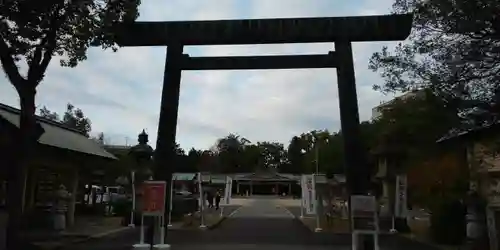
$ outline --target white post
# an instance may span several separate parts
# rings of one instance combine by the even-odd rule
[[[395,228],[395,217],[393,213],[391,220],[391,229],[388,231],[393,234],[397,233],[397,230]]]
[[[155,244],[153,247],[154,250],[167,250],[171,248],[171,246],[170,245],[165,243],[165,217],[163,216],[159,216],[160,232],[160,240],[159,244]]]
[[[172,219],[172,214],[173,204],[173,200],[174,178],[172,177],[170,185],[170,197],[169,212],[168,225],[166,226],[171,227],[172,227],[172,223],[171,225]]]
[[[319,206],[322,205],[323,205],[321,200],[321,205],[319,199],[318,190],[316,190],[316,186],[317,182],[316,180],[317,174],[313,174],[313,182],[314,180],[313,188],[315,191],[316,209],[316,225],[315,232],[321,232],[322,230],[320,223],[320,211]]]
[[[204,219],[204,203],[205,203],[203,194],[202,185],[202,176],[200,171],[198,174],[198,184],[200,204],[200,226],[199,226],[201,229],[205,229],[206,227]]]
[[[301,202],[301,210],[300,208],[301,213],[300,217],[301,219],[304,218],[304,201],[302,197]]]
[[[225,183],[224,198],[224,202],[225,202],[227,198],[226,195],[229,195],[227,194],[228,182],[228,176],[226,176],[225,179]],[[222,217],[223,216],[223,212],[224,206],[223,207],[221,203],[220,206],[220,215],[218,216]]]
[[[400,193],[401,192],[400,187],[400,177],[398,174],[396,177],[395,183],[394,204],[391,220],[391,226],[390,233],[397,233],[397,231],[395,228],[395,219],[397,215],[399,217],[402,212],[403,211],[400,211],[401,206]]]
[[[305,201],[304,200],[304,185],[303,176],[301,175],[300,183],[301,191],[301,198],[300,213],[301,211],[300,217],[301,219],[304,218]]]
[[[140,236],[140,244],[144,244],[144,215],[141,215],[141,221]]]
[[[134,218],[135,209],[136,205],[136,201],[135,186],[135,172],[133,169],[131,172],[131,177],[132,195],[132,206],[131,213],[130,222],[128,226],[131,227],[135,227]]]
[[[160,240],[160,244],[162,244],[162,246],[165,242],[165,220],[164,216],[160,216],[160,223],[161,227],[160,232],[161,236]]]
[[[152,244],[148,244],[144,242],[145,234],[144,220],[144,216],[141,212],[140,232],[140,242],[136,244],[133,245],[133,249],[136,250],[146,250],[150,249]]]

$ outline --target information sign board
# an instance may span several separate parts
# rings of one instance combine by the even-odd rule
[[[152,216],[162,216],[165,211],[165,207],[166,181],[145,181],[143,184],[143,196],[142,209],[143,215]]]

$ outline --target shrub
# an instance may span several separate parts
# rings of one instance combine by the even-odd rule
[[[113,213],[117,216],[123,217],[128,216],[130,216],[132,209],[132,202],[128,200],[124,199],[123,199],[115,201],[111,204],[113,209]]]
[[[430,235],[433,240],[437,243],[442,244],[457,245],[462,244],[464,240],[466,235],[466,222],[465,218],[466,212],[466,208],[463,203],[457,200],[453,200],[449,201],[444,201],[436,206],[432,211],[431,218],[431,222]]]

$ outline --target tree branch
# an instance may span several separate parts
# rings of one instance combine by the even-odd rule
[[[25,80],[24,79],[21,75],[12,55],[10,49],[3,36],[2,36],[0,40],[0,61],[9,80],[17,90],[20,87],[22,87],[18,85]]]
[[[28,79],[32,81],[36,86],[40,83],[47,68],[53,56],[53,53],[56,47],[57,43],[57,32],[62,22],[65,18],[59,15],[59,13],[62,9],[64,5],[60,5],[54,12],[54,15],[50,23],[49,32],[42,40],[35,50],[29,67],[28,74]]]

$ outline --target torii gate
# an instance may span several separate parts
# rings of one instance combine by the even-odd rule
[[[324,68],[337,68],[337,74],[341,127],[343,135],[345,152],[344,157],[348,187],[351,194],[367,194],[370,182],[370,171],[366,163],[366,154],[361,145],[359,130],[359,117],[351,43],[356,42],[404,40],[410,35],[413,18],[412,14],[396,15],[305,18],[232,20],[197,21],[147,22],[135,22],[122,25],[115,33],[118,44],[122,46],[167,46],[160,114],[155,157],[155,177],[160,180],[172,181],[174,149],[176,134],[181,76],[182,70],[239,70],[262,69]],[[334,42],[335,50],[324,54],[316,55],[252,56],[218,57],[191,57],[183,54],[183,47],[193,45],[271,44],[280,43],[317,43],[320,42]],[[167,197],[167,205],[170,197]]]

